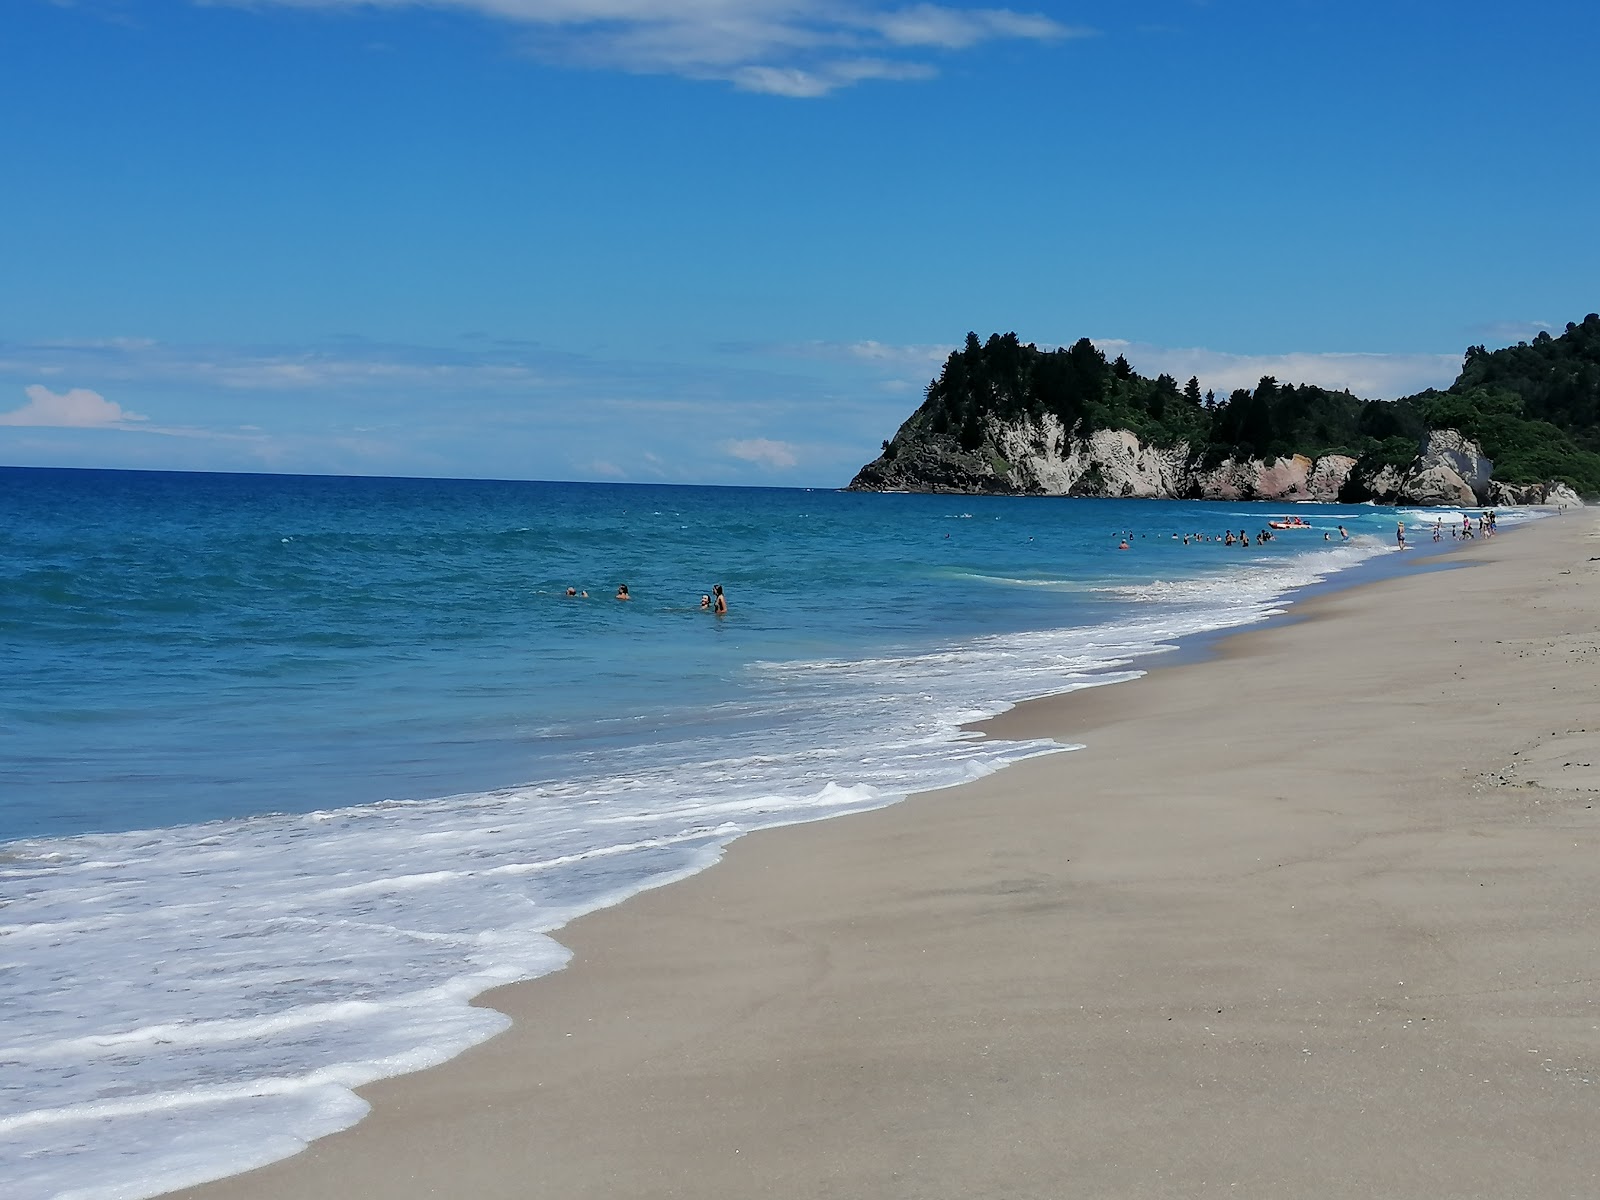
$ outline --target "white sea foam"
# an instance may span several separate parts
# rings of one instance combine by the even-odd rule
[[[707,867],[740,832],[856,811],[989,773],[1011,760],[1065,748],[1048,742],[994,743],[959,728],[1027,698],[1135,677],[1135,660],[1190,634],[1258,621],[1281,607],[1285,593],[1380,551],[1376,545],[1318,546],[1313,554],[1241,560],[1209,579],[1107,588],[1127,606],[1116,621],[1092,627],[976,638],[927,654],[757,664],[768,706],[711,740],[686,739],[663,761],[660,747],[620,748],[591,776],[502,791],[161,830],[10,844],[2,865],[5,925],[0,928],[0,1173],[8,1200],[66,1197],[134,1199],[277,1159],[358,1120],[366,1109],[351,1088],[441,1061],[505,1028],[507,1018],[467,1002],[488,987],[560,969],[568,954],[549,934],[576,916]]]
[[[1447,529],[1453,525],[1459,527],[1464,519],[1471,518],[1475,523],[1487,511],[1493,510],[1498,525],[1512,525],[1547,516],[1548,512],[1524,507],[1473,506],[1466,508],[1453,506],[1434,508],[1406,508],[1397,510],[1396,520],[1402,520],[1409,526],[1431,528],[1435,522],[1440,522]]]

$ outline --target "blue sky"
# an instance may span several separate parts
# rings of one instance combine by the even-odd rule
[[[0,28],[0,463],[840,486],[912,409],[945,353],[972,328],[1054,345],[1088,335],[1135,363],[1226,390],[1267,373],[1389,397],[1450,380],[1468,343],[1506,344],[1600,308],[1593,67],[1600,53],[1600,5],[1389,0],[1104,0],[1019,6],[807,0],[6,0]]]

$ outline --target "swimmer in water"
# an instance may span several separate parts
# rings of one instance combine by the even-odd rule
[[[719,616],[726,616],[728,609],[722,586],[716,583],[713,588],[713,612]]]
[[[699,606],[701,610],[709,610],[711,607],[711,598],[709,594],[704,594],[701,596]]]
[[[628,586],[625,584],[619,586],[615,598],[620,601],[630,601],[631,597]]]
[[[1118,548],[1120,550],[1128,550],[1131,548],[1129,542],[1125,539],[1120,541]]]

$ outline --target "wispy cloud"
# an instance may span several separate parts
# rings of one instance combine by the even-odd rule
[[[1252,387],[1266,374],[1285,382],[1311,383],[1337,390],[1347,388],[1360,396],[1391,398],[1428,388],[1449,386],[1460,369],[1460,354],[1296,352],[1260,355],[1239,354],[1199,347],[1175,348],[1115,338],[1095,338],[1090,340],[1110,358],[1122,354],[1138,371],[1150,377],[1165,372],[1182,381],[1196,375],[1205,387],[1224,393],[1240,387]],[[921,386],[938,373],[948,353],[960,347],[952,344],[896,344],[870,340],[847,342],[805,342],[770,345],[759,349],[775,357],[796,357],[854,364],[882,375],[876,385],[883,390],[907,390],[914,380]],[[1041,348],[1054,347],[1054,341],[1040,341]]]
[[[778,469],[791,469],[799,463],[796,448],[790,443],[764,438],[726,440],[722,446],[726,453],[739,460]]]
[[[43,385],[30,385],[23,390],[29,401],[19,408],[0,415],[0,426],[88,429],[125,428],[131,423],[148,421],[148,417],[123,410],[119,404],[107,400],[97,392],[84,388],[74,388],[58,394]]]
[[[199,441],[227,441],[264,444],[269,440],[255,427],[211,428],[153,423],[147,415],[130,411],[93,389],[77,387],[59,393],[37,384],[22,389],[29,401],[19,408],[0,414],[0,427],[66,430],[111,430]]]
[[[860,384],[881,372],[844,359],[842,380],[788,355],[743,352],[736,363],[710,346],[679,361],[606,358],[555,350],[532,342],[464,335],[456,346],[385,344],[349,337],[300,346],[181,345],[134,337],[101,337],[0,344],[0,392],[48,383],[53,396],[88,390],[118,410],[86,409],[103,427],[128,431],[113,438],[90,435],[82,428],[0,429],[0,458],[44,464],[158,466],[179,469],[386,470],[396,473],[561,478],[655,478],[689,482],[764,482],[780,471],[785,479],[829,486],[849,476],[899,408]],[[52,451],[22,440],[33,432],[49,440]],[[816,440],[819,427],[829,430],[830,443]]]
[[[1118,339],[1094,338],[1095,345],[1110,358],[1122,354],[1136,370],[1149,377],[1164,372],[1182,381],[1192,376],[1199,377],[1202,387],[1225,393],[1237,388],[1252,388],[1264,376],[1273,376],[1281,382],[1308,383],[1335,390],[1346,389],[1365,398],[1393,398],[1431,387],[1447,387],[1459,372],[1462,360],[1459,354],[1415,353],[1342,353],[1292,352],[1262,355],[1236,354],[1202,348],[1168,348]]]
[[[1495,346],[1510,345],[1520,341],[1530,340],[1541,332],[1556,333],[1556,326],[1543,320],[1511,319],[1492,321],[1475,327],[1473,332],[1486,343]]]
[[[936,369],[957,346],[953,344],[897,344],[865,339],[848,342],[813,341],[775,344],[758,348],[779,356],[839,361],[897,368],[911,367]]]
[[[603,401],[611,411],[692,414],[724,411],[731,405],[744,405],[752,393],[764,394],[766,411],[789,406],[804,408],[821,403],[807,374],[788,371],[782,359],[831,357],[823,351],[798,353],[761,346],[734,350],[749,361],[734,366],[722,361],[730,348],[706,363],[601,358],[543,347],[535,343],[469,338],[467,346],[397,344],[347,338],[304,346],[188,345],[123,337],[0,344],[0,379],[65,379],[109,393],[125,387],[158,388],[169,394],[204,395],[235,406],[246,396],[277,397],[298,402],[337,396],[379,403],[390,397],[425,397],[478,402],[478,412],[494,401],[509,423],[531,414],[528,406],[537,400],[585,397],[590,405]],[[833,356],[857,366],[871,362],[871,353]]]
[[[144,338],[108,338],[0,344],[0,374],[91,377],[106,381],[140,381],[247,391],[292,391],[430,386],[486,388],[534,385],[550,377],[551,354],[536,366],[531,353],[518,348],[465,351],[353,342],[313,348],[171,345]]]
[[[936,52],[953,53],[998,40],[1053,42],[1087,33],[1039,13],[927,3],[891,6],[869,0],[388,0],[194,0],[198,3],[263,7],[270,4],[300,8],[394,10],[417,8],[461,11],[532,30],[528,50],[537,57],[558,64],[727,82],[742,90],[799,98],[817,97],[868,80],[915,80],[936,75],[936,67],[922,56]]]

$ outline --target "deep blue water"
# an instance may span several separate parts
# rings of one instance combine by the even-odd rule
[[[576,758],[692,724],[739,719],[718,705],[741,696],[740,669],[752,661],[913,651],[972,636],[1084,623],[1110,615],[1121,601],[1087,590],[1100,582],[1218,573],[1243,556],[1184,548],[1152,534],[1222,528],[1217,507],[1141,503],[867,495],[789,490],[0,469],[0,637],[6,649],[0,703],[0,838],[140,827],[476,790],[569,773]],[[709,619],[696,604],[718,582],[733,600],[727,620]],[[1137,556],[1116,553],[1115,533],[1126,527],[1146,535]],[[1288,534],[1266,550],[1283,556],[1304,547],[1305,534]],[[636,599],[625,606],[610,598],[624,582]],[[589,591],[588,602],[565,600],[568,585]],[[1227,522],[1259,526],[1260,509]]]

